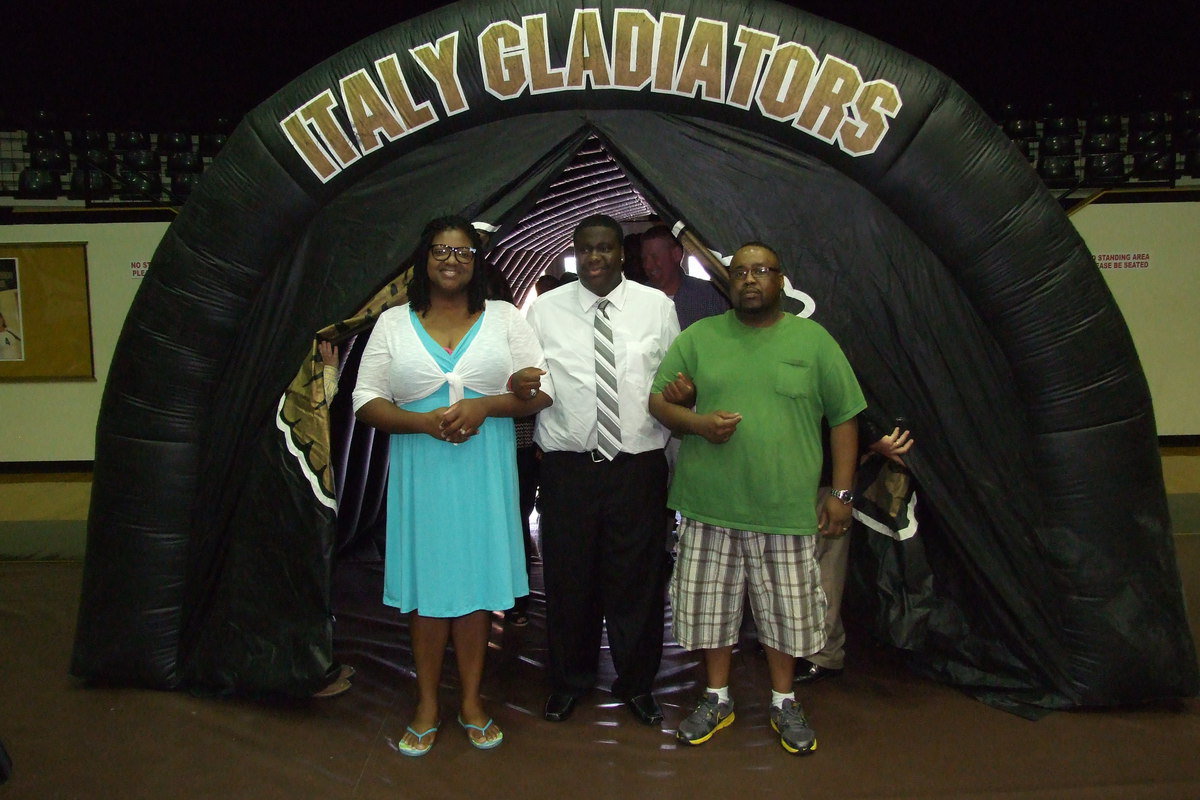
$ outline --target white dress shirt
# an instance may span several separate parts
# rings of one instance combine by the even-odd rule
[[[546,369],[538,342],[518,310],[508,302],[488,300],[479,328],[452,372],[444,373],[422,342],[413,324],[408,304],[386,310],[380,315],[363,354],[352,399],[355,412],[376,396],[400,406],[428,396],[449,382],[451,405],[464,397],[464,387],[486,396],[506,393],[509,376],[517,370],[530,366]]]
[[[585,452],[596,448],[597,407],[594,344],[594,320],[600,298],[575,281],[538,297],[527,311],[527,319],[541,343],[550,374],[542,377],[543,389],[554,398],[554,404],[538,414],[534,440],[545,451]],[[605,297],[612,302],[608,309],[616,357],[622,452],[634,454],[663,448],[670,435],[648,412],[648,398],[658,366],[680,329],[673,302],[660,291],[622,278],[621,282]]]

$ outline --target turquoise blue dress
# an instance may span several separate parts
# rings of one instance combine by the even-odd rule
[[[515,598],[529,593],[519,517],[513,420],[488,416],[475,436],[457,446],[423,434],[391,435],[387,506],[387,535],[384,574],[384,602],[405,612],[413,610],[430,617],[456,617],[479,610],[503,610],[512,607]],[[428,336],[415,313],[411,320],[421,342],[445,372],[450,372],[474,341],[483,321],[483,314],[451,354]],[[420,413],[449,405],[449,384],[444,384],[431,395],[400,407]],[[465,397],[481,397],[479,393],[466,388]]]

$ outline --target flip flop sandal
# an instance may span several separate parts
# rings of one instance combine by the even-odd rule
[[[311,697],[325,699],[335,697],[344,693],[351,688],[351,683],[349,679],[344,677],[339,676],[331,682],[321,689],[313,693]]]
[[[486,731],[493,726],[494,721],[491,717],[484,726],[477,726],[465,722],[460,715],[458,718],[458,722],[463,729],[467,731],[468,739],[472,746],[481,750],[489,750],[499,746],[503,740],[503,732],[497,727],[499,735],[492,739],[477,739],[470,734],[472,730],[481,732],[486,735]]]
[[[436,740],[436,735],[440,725],[434,725],[428,729],[423,733],[418,734],[411,726],[406,727],[406,732],[412,734],[417,740],[417,745],[423,744],[423,740],[432,734],[433,737],[427,746],[421,747],[406,743],[402,737],[397,743],[397,749],[403,755],[413,757],[418,757],[426,755],[432,748]]]

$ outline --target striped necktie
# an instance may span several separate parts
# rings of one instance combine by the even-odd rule
[[[597,448],[606,459],[611,460],[621,451],[621,438],[616,370],[612,331],[609,323],[607,309],[611,301],[606,298],[599,300],[594,320],[594,339],[597,406]]]

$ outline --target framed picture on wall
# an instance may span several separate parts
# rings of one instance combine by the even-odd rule
[[[86,252],[84,243],[0,244],[0,381],[15,380],[94,379],[94,369]]]
[[[0,361],[24,361],[24,355],[20,298],[20,286],[18,269],[19,263],[16,258],[0,258]]]

